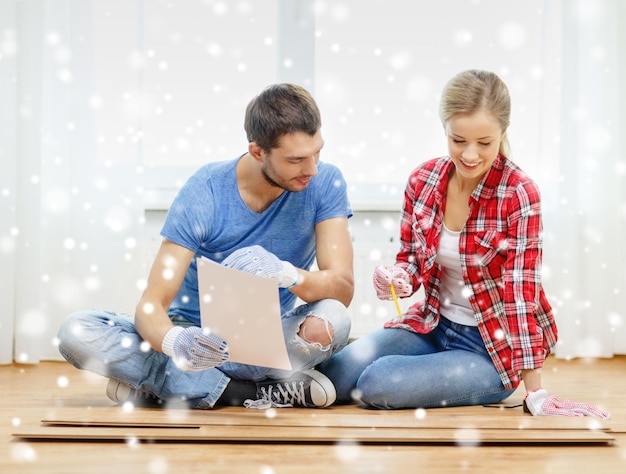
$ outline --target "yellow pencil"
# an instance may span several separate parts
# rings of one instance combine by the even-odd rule
[[[399,303],[395,290],[393,283],[390,283],[390,288],[391,292],[396,308],[399,317],[402,318],[403,315]]]

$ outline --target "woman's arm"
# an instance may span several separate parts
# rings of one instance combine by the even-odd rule
[[[522,370],[522,379],[526,392],[529,393],[537,390],[542,388],[541,379],[541,373],[540,369],[533,369],[529,370]]]

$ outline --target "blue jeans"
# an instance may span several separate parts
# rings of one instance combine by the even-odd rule
[[[442,317],[438,326],[430,334],[418,334],[402,329],[382,328],[354,341],[317,368],[329,377],[335,385],[338,403],[346,403],[356,400],[368,407],[383,409],[423,408],[498,403],[511,395],[515,390],[505,390],[500,378],[486,350],[477,328],[454,323]]]
[[[137,332],[132,318],[125,314],[95,310],[75,312],[64,320],[58,332],[60,354],[75,367],[118,380],[134,388],[166,400],[174,398],[184,399],[191,408],[206,409],[212,408],[220,397],[231,378],[256,381],[271,378],[281,378],[293,372],[235,363],[227,363],[217,368],[196,372],[184,372],[177,368],[170,357],[149,347]],[[309,369],[327,359],[346,345],[350,329],[350,319],[344,305],[335,300],[328,299],[296,307],[282,316],[283,328],[288,353],[294,371]],[[328,320],[334,331],[334,338],[328,346],[307,343],[297,335],[301,324],[310,315]],[[180,325],[191,325],[186,319],[172,318],[173,323]]]

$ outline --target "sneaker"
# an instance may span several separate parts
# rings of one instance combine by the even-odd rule
[[[109,399],[118,404],[123,404],[126,402],[130,402],[137,406],[143,406],[160,405],[163,401],[154,395],[133,388],[129,385],[114,379],[109,379],[106,390],[106,393]]]
[[[313,369],[295,373],[287,379],[269,380],[257,383],[257,401],[247,400],[244,406],[254,408],[287,407],[321,408],[330,406],[336,400],[336,393],[333,383],[323,374]]]

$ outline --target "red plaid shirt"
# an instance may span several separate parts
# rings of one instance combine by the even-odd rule
[[[541,284],[542,228],[540,194],[536,184],[505,156],[499,156],[473,192],[469,200],[470,211],[465,225],[460,234],[459,247],[463,277],[482,339],[506,389],[515,388],[520,382],[522,369],[539,369],[557,341],[557,330],[552,311]],[[405,269],[412,278],[414,291],[424,284],[425,300],[414,304],[402,318],[385,323],[386,327],[402,328],[420,333],[429,333],[439,323],[441,267],[436,261],[442,226],[446,192],[449,177],[454,165],[448,156],[426,162],[414,170],[406,187],[400,235],[401,248],[396,257],[396,265]]]

